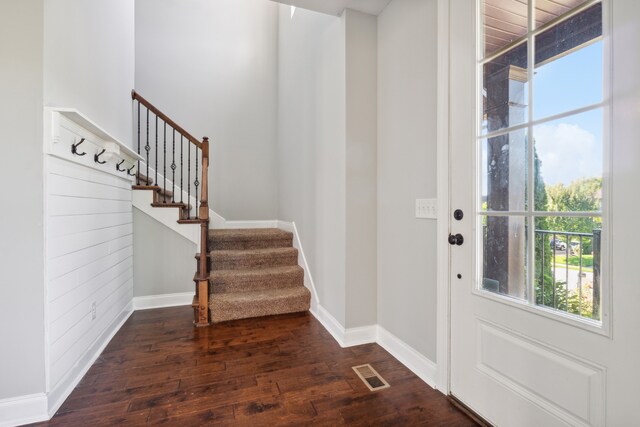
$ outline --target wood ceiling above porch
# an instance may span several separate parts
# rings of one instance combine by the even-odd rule
[[[485,54],[489,54],[502,48],[527,33],[527,0],[484,0],[482,6],[484,34],[484,44]],[[535,0],[535,22],[538,27],[560,16],[587,0]]]

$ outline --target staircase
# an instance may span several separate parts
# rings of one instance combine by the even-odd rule
[[[270,229],[226,229],[209,231],[209,246],[211,250],[208,255],[211,268],[209,278],[211,286],[210,304],[211,320],[215,322],[310,310],[310,292],[304,285],[304,271],[298,264],[298,250],[292,247],[293,234],[279,229]]]
[[[152,192],[153,197],[151,206],[162,209],[171,208],[178,209],[177,223],[200,225],[200,248],[205,257],[196,254],[197,264],[194,280],[196,292],[192,305],[194,312],[194,325],[199,326],[231,320],[305,311],[310,309],[310,293],[304,285],[304,271],[298,264],[298,251],[292,246],[293,234],[279,229],[233,229],[209,230],[208,183],[209,143],[206,137],[200,142],[136,92],[132,91],[137,123],[137,151],[145,160],[138,163],[135,190]],[[172,178],[167,176],[167,165]]]

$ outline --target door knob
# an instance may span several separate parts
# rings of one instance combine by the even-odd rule
[[[457,245],[460,246],[464,243],[464,239],[462,235],[458,233],[458,234],[455,235],[451,234],[449,235],[448,240],[449,244],[453,245]]]

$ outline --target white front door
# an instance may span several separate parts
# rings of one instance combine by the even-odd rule
[[[554,426],[577,425],[640,426],[640,219],[640,0],[451,0],[450,5],[450,231],[451,312],[450,393],[494,425],[503,426]]]

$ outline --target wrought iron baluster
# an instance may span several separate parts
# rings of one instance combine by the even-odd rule
[[[183,186],[183,136],[181,133],[180,140],[180,165],[181,169],[180,174],[180,202],[183,203],[183,190],[182,192]]]
[[[140,147],[141,149],[140,140],[140,103],[138,100],[137,107],[137,152],[139,156],[140,154]],[[140,186],[140,179],[139,174],[140,166],[140,162],[138,159],[137,163],[136,180],[136,184]]]
[[[198,149],[196,146],[195,153],[196,156],[195,161],[195,179],[194,183],[195,201],[195,213],[196,211],[195,218],[199,220],[199,214],[198,195],[199,197],[198,191],[198,187],[200,183],[198,179]]]
[[[540,286],[541,292],[540,290],[541,298],[541,303],[540,304],[544,306],[545,305],[544,298],[544,263],[545,241],[545,235],[542,233],[540,233],[541,255],[542,256],[541,261],[541,269],[540,273],[541,277],[541,288]]]
[[[190,179],[191,165],[191,143],[188,143],[188,181],[187,179],[188,185],[188,193],[187,204],[190,205],[190,191],[191,183]],[[189,211],[188,218],[189,220],[191,217],[191,209],[189,206],[188,213]]]
[[[568,313],[569,309],[569,257],[570,237],[568,233],[565,236],[566,243],[565,248],[565,305],[566,305],[565,309]]]
[[[168,123],[164,122],[163,144],[163,203],[167,203],[166,186],[166,182],[167,178],[166,173],[166,130],[167,124]]]
[[[175,179],[175,172],[176,168],[175,157],[175,133],[176,133],[175,129],[173,129],[172,150],[172,162],[170,168],[171,166],[172,172],[172,203],[175,203],[175,194],[176,190]]]
[[[158,117],[156,114],[155,119],[155,185],[158,185]]]
[[[554,232],[553,237],[553,251],[552,249],[553,257],[553,269],[552,280],[553,300],[553,307],[557,309],[556,292],[556,252],[557,236]]]
[[[149,141],[149,109],[146,109],[146,143],[145,147],[146,155],[146,174],[147,180],[146,185],[149,185],[149,165],[150,161],[149,160],[149,155],[151,147],[150,148]]]
[[[578,307],[579,315],[582,316],[582,285],[583,263],[583,253],[582,249],[583,245],[583,236],[582,233],[579,237],[579,264],[578,287],[578,294],[579,300]]]

